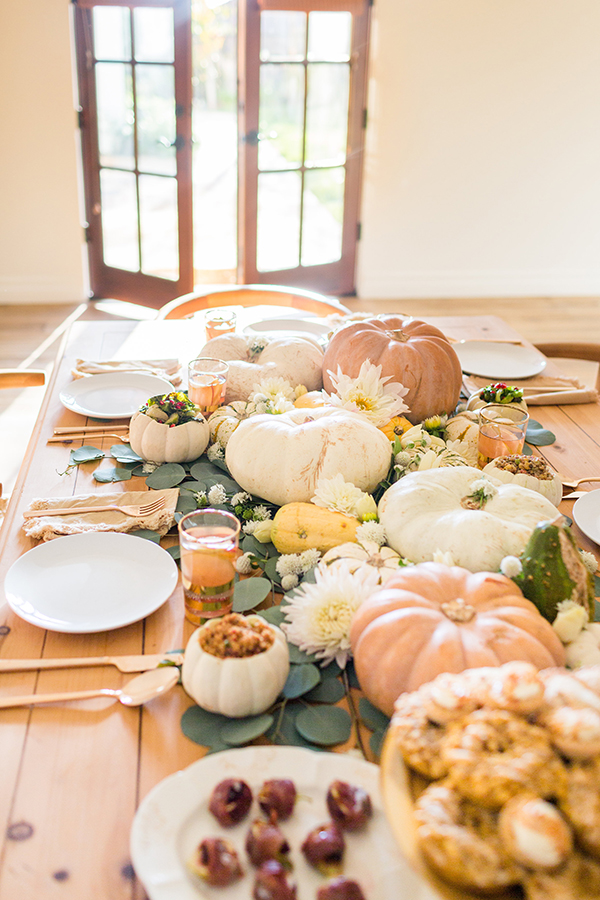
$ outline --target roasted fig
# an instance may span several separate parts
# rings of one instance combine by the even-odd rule
[[[334,821],[317,827],[310,832],[303,843],[301,849],[308,863],[314,867],[324,875],[330,877],[340,874],[345,846],[345,841],[341,830]]]
[[[318,889],[317,896],[317,900],[365,900],[365,897],[359,885],[356,881],[339,876]]]
[[[276,824],[257,819],[252,822],[246,838],[246,850],[253,865],[258,866],[270,859],[274,859],[288,868],[292,868],[289,860],[290,846],[284,835]]]
[[[210,837],[202,840],[192,857],[187,862],[188,867],[192,872],[210,885],[219,886],[226,886],[241,878],[244,874],[235,849],[227,840],[217,837]]]
[[[251,805],[253,797],[251,789],[242,779],[226,779],[218,784],[213,791],[209,803],[209,810],[223,827],[229,827],[238,823],[247,815]]]
[[[286,779],[272,779],[264,782],[257,797],[260,808],[270,820],[275,822],[289,818],[293,811],[296,799],[296,789],[293,781]]]
[[[290,882],[285,867],[275,860],[268,860],[261,865],[257,872],[252,896],[254,900],[296,900],[297,892],[296,885]]]
[[[371,800],[367,792],[362,788],[336,779],[329,787],[326,799],[328,809],[332,819],[344,830],[355,830],[363,827],[372,815],[372,807]]]

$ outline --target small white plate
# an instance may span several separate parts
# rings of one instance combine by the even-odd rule
[[[576,524],[585,535],[598,544],[600,544],[600,491],[596,490],[592,490],[587,492],[576,501],[572,510],[571,515]]]
[[[244,328],[244,333],[252,335],[257,334],[269,334],[275,337],[283,337],[294,335],[314,337],[319,341],[325,342],[332,330],[331,326],[316,318],[291,316],[279,318],[266,318],[253,323]]]
[[[104,373],[88,376],[75,380],[60,392],[59,399],[66,408],[77,413],[94,418],[113,419],[130,418],[150,397],[172,392],[174,388],[170,382],[160,377],[141,373]]]
[[[497,380],[504,380],[531,377],[543,371],[546,366],[546,358],[536,350],[525,346],[489,341],[465,341],[452,344],[459,358],[463,372]]]
[[[67,633],[92,633],[119,628],[137,621],[152,613],[166,601],[176,587],[178,576],[177,566],[171,555],[157,544],[133,535],[111,532],[88,532],[60,537],[38,545],[15,561],[7,573],[4,584],[7,601],[14,612],[28,622],[51,631]]]
[[[255,746],[211,754],[160,782],[143,800],[134,819],[131,834],[131,856],[134,868],[151,900],[195,900],[199,898],[245,900],[251,897],[255,871],[248,861],[243,847],[250,822],[260,814],[255,800],[247,818],[234,827],[223,829],[208,810],[208,801],[215,786],[225,778],[242,778],[248,783],[255,797],[265,778],[291,778],[297,788],[297,802],[292,816],[281,825],[290,844],[293,867],[292,878],[298,884],[298,898],[315,898],[324,878],[306,863],[300,849],[302,841],[313,828],[330,820],[325,798],[329,784],[337,778],[361,786],[371,795],[374,813],[365,828],[353,833],[345,832],[346,848],[343,874],[359,882],[368,900],[421,900],[432,897],[431,893],[412,871],[407,862],[398,851],[383,812],[379,795],[379,768],[371,763],[343,754],[319,752],[293,747]],[[185,863],[202,839],[210,836],[224,837],[235,846],[245,872],[244,877],[227,888],[208,886],[188,873]]]

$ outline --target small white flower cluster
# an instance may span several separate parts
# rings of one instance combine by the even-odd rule
[[[381,523],[374,521],[367,521],[358,526],[356,530],[356,538],[359,542],[368,541],[372,541],[380,547],[384,545],[386,541],[386,535],[384,527]]]
[[[158,464],[146,461],[143,463],[142,470],[144,475],[150,474],[158,468]]]
[[[354,484],[345,481],[343,474],[339,473],[333,477],[326,479],[320,479],[315,490],[315,495],[310,499],[315,505],[361,519],[370,518],[377,515],[377,506],[372,496],[358,488]]]
[[[284,554],[279,557],[276,564],[276,570],[282,579],[281,584],[284,591],[290,590],[298,585],[299,581],[299,576],[303,575],[316,566],[320,558],[321,554],[318,550],[312,548],[297,554]]]
[[[212,486],[208,491],[207,498],[210,505],[217,505],[224,504],[227,499],[227,495],[225,487],[220,483],[219,483]]]
[[[256,557],[250,552],[246,552],[237,559],[235,563],[235,568],[238,573],[244,575],[250,574],[254,568],[253,561]]]
[[[470,484],[469,489],[470,494],[477,494],[483,499],[488,500],[495,496],[498,491],[497,487],[490,482],[484,475],[482,477],[475,480]]]
[[[248,501],[253,500],[250,494],[244,491],[240,491],[233,495],[230,502],[233,507],[240,505]]]
[[[594,554],[588,551],[582,549],[578,549],[581,555],[582,561],[587,570],[593,575],[597,574],[598,568],[598,563]]]
[[[522,573],[522,564],[519,558],[511,555],[503,558],[500,564],[500,573],[509,578],[513,579]]]
[[[223,446],[219,443],[212,443],[208,448],[206,452],[209,461],[213,462],[217,459],[224,459],[224,450]]]
[[[294,386],[288,381],[281,377],[272,377],[254,385],[254,393],[249,397],[250,402],[255,404],[256,413],[280,414],[294,409],[294,400],[307,391],[303,385]]]

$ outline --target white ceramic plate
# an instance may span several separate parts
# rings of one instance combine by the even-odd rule
[[[244,333],[252,335],[257,334],[269,334],[274,337],[285,337],[291,335],[296,335],[313,337],[320,341],[326,341],[332,329],[329,325],[317,318],[291,316],[278,318],[266,318],[253,323],[244,328]]]
[[[498,380],[504,380],[530,377],[540,373],[546,366],[546,359],[537,351],[531,348],[519,345],[488,341],[465,341],[456,343],[453,346],[459,358],[463,372],[471,374]]]
[[[106,373],[89,376],[75,380],[60,392],[59,399],[66,408],[77,413],[94,418],[118,419],[131,417],[150,397],[171,392],[174,388],[170,382],[160,377],[141,373]]]
[[[212,900],[248,900],[252,895],[254,872],[245,855],[244,844],[249,824],[259,813],[256,800],[245,820],[232,828],[223,829],[208,810],[208,802],[213,789],[221,780],[231,777],[243,778],[250,786],[255,796],[266,778],[292,778],[299,795],[293,815],[280,826],[292,847],[293,877],[298,886],[298,898],[314,899],[325,879],[306,863],[299,847],[312,828],[329,820],[325,799],[329,784],[337,778],[361,786],[370,794],[374,809],[373,817],[362,831],[346,834],[344,875],[359,881],[367,900],[421,900],[431,896],[397,849],[382,810],[378,789],[379,771],[377,766],[347,755],[317,752],[293,747],[250,746],[211,754],[163,781],[143,799],[134,820],[131,835],[131,852],[133,865],[151,900],[196,900],[200,897]],[[229,887],[210,887],[187,872],[185,862],[203,838],[210,836],[226,837],[235,846],[245,871],[244,877]]]
[[[15,613],[30,623],[49,630],[67,633],[91,633],[115,629],[137,621],[152,613],[165,602],[176,587],[178,570],[173,558],[157,544],[133,535],[111,532],[88,532],[60,537],[34,547],[13,563],[6,576],[4,585],[7,601]]]
[[[577,500],[573,507],[571,515],[576,524],[585,535],[598,544],[600,544],[600,491],[593,490],[586,493]]]

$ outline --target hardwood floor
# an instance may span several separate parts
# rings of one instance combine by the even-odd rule
[[[459,315],[496,314],[510,322],[524,337],[533,342],[560,340],[567,341],[600,341],[600,297],[466,299],[458,300],[365,300],[344,297],[343,302],[353,311],[409,315],[425,319],[432,315]],[[0,368],[42,368],[50,373],[59,340],[70,323],[77,319],[154,318],[155,310],[115,301],[102,301],[77,305],[51,305],[0,306]],[[3,497],[10,493],[45,389],[40,387],[21,390],[5,390],[0,393],[0,481],[4,484]],[[575,372],[588,383],[587,370],[581,369]]]

